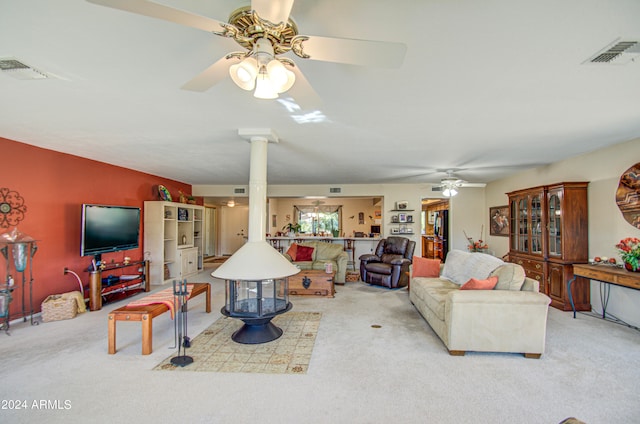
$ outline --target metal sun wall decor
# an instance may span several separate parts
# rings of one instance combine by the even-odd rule
[[[24,219],[24,215],[27,210],[24,200],[19,193],[8,188],[0,188],[0,228],[7,228],[11,226],[15,226]]]
[[[624,172],[621,176],[616,193],[616,200],[618,207],[623,215],[624,219],[634,227],[640,229],[640,163],[637,163]]]

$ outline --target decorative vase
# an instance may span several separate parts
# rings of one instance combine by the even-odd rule
[[[14,263],[16,271],[21,272],[25,271],[27,263],[27,250],[29,246],[27,243],[15,243],[13,246]]]
[[[627,262],[625,262],[624,265],[626,270],[632,272],[640,272],[640,268],[633,270],[633,265]]]

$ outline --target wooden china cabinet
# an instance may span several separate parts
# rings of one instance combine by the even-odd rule
[[[567,283],[573,276],[573,263],[588,263],[588,227],[587,192],[588,182],[564,182],[555,184],[535,187],[508,193],[510,212],[510,242],[509,261],[522,265],[528,277],[538,280],[540,284],[540,291],[551,297],[551,306],[566,311],[571,310],[567,288]],[[577,310],[591,310],[589,284],[572,285],[573,298]]]

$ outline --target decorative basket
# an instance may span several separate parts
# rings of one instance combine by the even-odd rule
[[[77,314],[78,306],[75,298],[71,297],[64,297],[61,295],[50,295],[41,303],[42,316],[43,322],[46,322],[70,319],[74,318]]]
[[[347,272],[346,275],[346,279],[345,277],[346,282],[355,282],[359,281],[360,276],[358,272]]]

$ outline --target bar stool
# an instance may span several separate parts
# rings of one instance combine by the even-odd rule
[[[272,246],[281,253],[283,253],[283,248],[280,243],[280,240],[278,239],[271,239],[269,240]]]
[[[346,238],[344,240],[344,250],[348,255],[347,268],[345,269],[355,271],[355,258],[354,239],[350,239]]]

